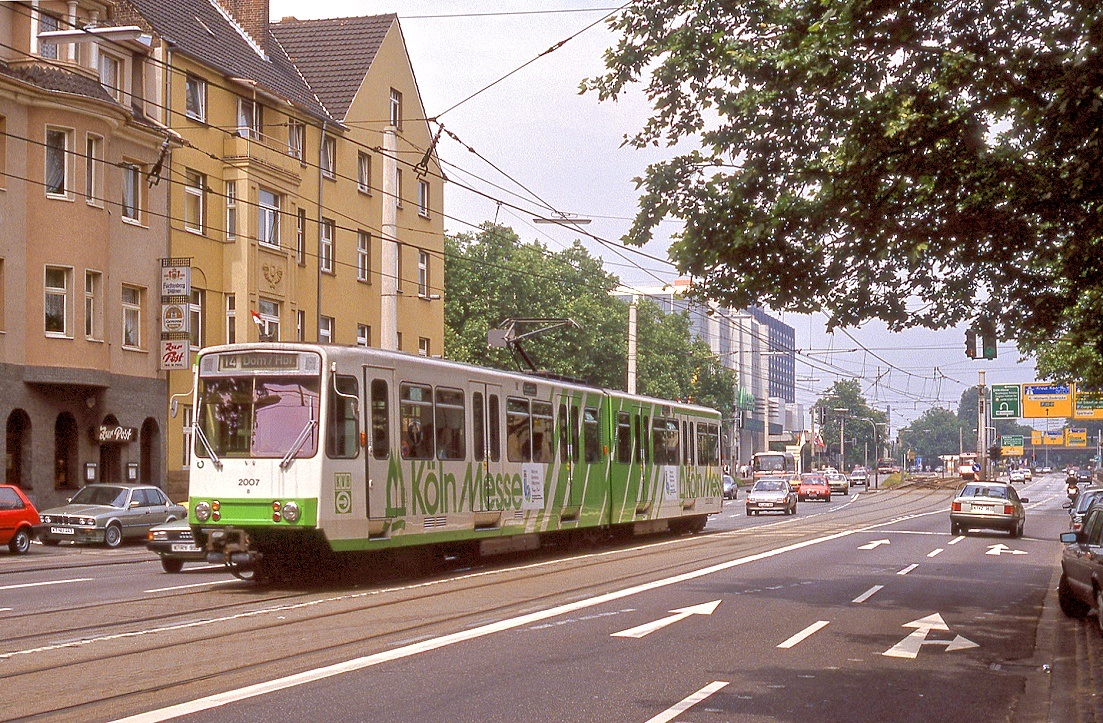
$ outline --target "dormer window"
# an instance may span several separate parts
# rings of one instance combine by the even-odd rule
[[[44,13],[38,12],[38,32],[41,33],[58,31],[60,23],[58,18]],[[56,60],[58,57],[58,46],[51,42],[43,42],[37,39],[38,54],[43,58]]]
[[[120,81],[121,75],[121,63],[120,59],[112,55],[101,50],[99,56],[99,78],[101,86],[116,100],[121,100],[121,85]]]

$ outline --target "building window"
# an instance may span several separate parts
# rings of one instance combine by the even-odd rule
[[[206,97],[207,85],[205,81],[196,77],[188,75],[185,80],[185,104],[187,117],[204,123],[206,119]]]
[[[107,93],[117,100],[121,100],[121,88],[120,75],[121,63],[120,59],[108,53],[104,52],[101,47],[99,54],[99,80],[101,85]]]
[[[418,214],[423,217],[429,218],[429,183],[424,180],[418,180]]]
[[[188,469],[190,465],[192,453],[193,437],[194,411],[192,405],[181,405],[183,424],[183,442],[182,465],[183,469]]]
[[[430,356],[431,349],[430,348],[430,339],[425,337],[419,337],[419,343],[418,354],[426,357]]]
[[[47,128],[46,133],[45,160],[45,186],[47,195],[58,196],[67,196],[70,189],[69,179],[69,158],[71,131]]]
[[[0,115],[0,188],[4,187],[6,163],[6,143],[7,135],[6,118]]]
[[[86,338],[93,340],[102,340],[101,300],[102,292],[102,274],[94,271],[86,271],[85,278],[84,321]]]
[[[262,136],[262,107],[251,100],[243,98],[238,98],[237,111],[237,132],[239,136],[259,140]]]
[[[123,219],[135,222],[140,222],[140,168],[133,164],[122,164],[123,186],[122,213]]]
[[[370,274],[371,270],[370,261],[370,256],[371,234],[365,231],[358,231],[357,266],[357,280],[366,283],[370,283]]]
[[[319,335],[319,343],[328,344],[333,343],[333,336],[334,320],[332,317],[322,316],[320,318]]]
[[[356,342],[357,346],[366,347],[371,345],[371,325],[359,324],[357,326],[357,337]]]
[[[399,242],[395,244],[396,248],[396,290],[402,294],[404,263],[403,265],[404,245]]]
[[[199,234],[205,234],[205,207],[206,179],[205,175],[191,169],[185,169],[185,181],[184,190],[185,194],[184,221],[184,226],[187,231]]]
[[[280,247],[279,228],[280,204],[280,196],[262,188],[258,192],[258,242],[262,245],[276,248]]]
[[[391,87],[390,92],[390,124],[400,130],[402,127],[402,93]]]
[[[429,268],[429,258],[428,253],[419,250],[418,257],[418,294],[422,297],[428,297],[430,289]]]
[[[45,270],[45,292],[44,317],[45,333],[49,336],[68,336],[68,299],[70,291],[70,280],[71,270],[63,267],[53,267],[47,266]]]
[[[236,298],[234,294],[226,294],[225,300],[226,308],[226,343],[231,344],[236,343]]]
[[[304,157],[303,152],[305,141],[305,124],[292,120],[288,122],[288,152],[290,156],[301,160]]]
[[[358,157],[358,163],[357,176],[358,190],[371,196],[371,156],[363,152],[359,152]]]
[[[298,310],[296,313],[296,340],[301,342],[305,340],[305,310]]]
[[[196,350],[202,348],[205,341],[204,337],[203,312],[205,292],[199,289],[192,289],[189,307],[189,328],[188,326],[190,344],[191,348]]]
[[[336,175],[336,138],[332,136],[325,136],[322,143],[320,164],[323,175],[328,178],[335,179]]]
[[[125,348],[141,348],[141,312],[142,290],[137,287],[123,285],[122,290],[123,334],[122,344]]]
[[[86,138],[86,155],[85,159],[86,167],[86,200],[88,204],[98,206],[103,205],[101,196],[103,165],[103,139],[96,135],[88,134]]]
[[[226,218],[226,238],[228,241],[236,239],[237,231],[237,206],[236,181],[226,181],[225,186]]]
[[[270,301],[263,299],[258,299],[259,315],[259,331],[262,340],[269,341],[279,341],[280,337],[279,333],[280,329],[280,306],[278,302]]]
[[[54,16],[39,12],[38,15],[38,33],[54,32],[59,30],[59,19]],[[58,46],[51,41],[42,41],[35,38],[40,57],[54,60],[58,59]]]
[[[296,251],[297,261],[299,265],[305,265],[306,261],[306,232],[307,218],[305,209],[299,208],[297,212],[296,227]]]
[[[395,202],[396,208],[402,208],[402,168],[396,168],[395,173]]]
[[[332,220],[323,218],[321,222],[321,231],[319,257],[320,268],[322,272],[333,273],[334,244],[335,224]]]

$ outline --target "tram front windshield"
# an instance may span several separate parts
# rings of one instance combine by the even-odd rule
[[[294,450],[294,457],[307,458],[315,455],[318,445],[319,400],[320,380],[319,376],[224,376],[200,379],[197,424],[217,458],[282,458]],[[195,442],[195,454],[204,457],[209,456],[201,439]]]

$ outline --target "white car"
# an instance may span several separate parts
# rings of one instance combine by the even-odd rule
[[[1024,483],[1026,482],[1026,472],[1022,469],[1014,469],[1009,471],[1009,476],[1010,482],[1015,483],[1015,482]]]

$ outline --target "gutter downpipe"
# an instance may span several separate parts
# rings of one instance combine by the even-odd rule
[[[327,134],[328,120],[323,120],[320,138],[319,149],[318,176],[318,234],[317,257],[316,318],[316,326],[317,330],[316,339],[320,343],[322,308],[322,278],[323,274],[321,265],[322,253],[322,240],[323,228],[322,217],[324,180],[322,158],[324,151]],[[305,339],[305,329],[303,335]]]

